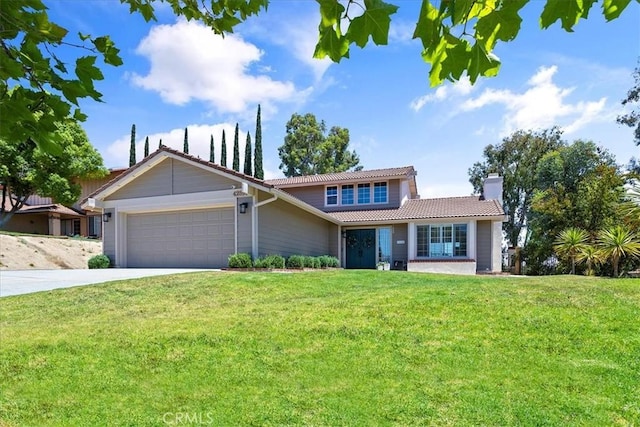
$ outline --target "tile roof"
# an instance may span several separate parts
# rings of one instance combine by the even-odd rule
[[[347,172],[322,174],[267,180],[265,182],[276,187],[280,187],[317,184],[340,181],[363,180],[382,178],[403,177],[414,175],[416,173],[412,165],[403,167]]]
[[[83,214],[76,211],[60,204],[52,204],[48,205],[42,205],[24,206],[17,211],[16,214],[43,213],[56,213],[64,215],[81,217]]]
[[[368,210],[337,212],[330,213],[331,216],[343,222],[369,222],[403,220],[426,219],[503,216],[504,212],[497,200],[485,200],[478,196],[468,196],[466,197],[457,197],[430,199],[416,199],[407,201],[404,205],[396,209]]]

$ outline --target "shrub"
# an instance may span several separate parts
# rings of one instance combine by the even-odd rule
[[[304,258],[304,264],[305,268],[320,268],[320,264],[318,259],[315,257],[311,256],[307,256],[305,257]]]
[[[255,260],[254,265],[257,268],[267,268],[280,269],[285,268],[285,260],[282,256],[278,255],[268,255],[263,257],[262,257]]]
[[[304,263],[305,257],[300,255],[291,255],[287,260],[287,264],[285,265],[289,268],[304,268],[305,264]]]
[[[105,255],[101,254],[91,257],[88,261],[88,268],[91,269],[102,269],[109,268],[111,262],[109,258]]]
[[[320,268],[335,268],[339,267],[339,262],[338,258],[327,255],[324,255],[317,258],[320,263]]]
[[[228,263],[229,268],[251,268],[253,265],[251,255],[247,253],[236,253],[238,254],[233,254],[229,256]]]

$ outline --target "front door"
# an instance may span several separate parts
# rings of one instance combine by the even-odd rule
[[[362,229],[358,230],[346,230],[346,268],[353,269],[376,269],[376,255],[375,248],[376,242],[375,229]]]

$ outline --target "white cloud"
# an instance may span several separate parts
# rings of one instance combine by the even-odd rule
[[[222,131],[225,130],[227,154],[227,166],[232,167],[235,124],[223,123],[214,125],[188,125],[189,154],[209,161],[210,136],[214,136],[214,144],[215,160],[219,165],[221,158]],[[104,156],[105,164],[117,166],[128,166],[130,142],[130,135],[125,135],[109,145]],[[182,152],[184,144],[184,128],[180,128],[149,135],[149,153],[157,151],[160,139],[164,145]],[[137,161],[142,160],[144,153],[144,143],[147,135],[136,135],[136,147]],[[239,145],[241,170],[244,164],[244,152],[246,141],[246,132],[239,128]],[[252,144],[256,143],[252,135]]]
[[[244,29],[247,36],[252,36],[261,40],[265,40],[284,49],[313,73],[316,83],[320,81],[332,63],[329,58],[317,59],[313,57],[318,39],[318,24],[320,17],[318,10],[314,9],[312,13],[306,12],[297,16],[294,20],[287,16],[276,16],[264,15],[264,19],[248,22]],[[288,21],[286,25],[280,25],[284,20]]]
[[[220,111],[235,113],[241,112],[250,104],[252,109],[258,103],[265,104],[276,101],[291,101],[300,95],[292,82],[277,81],[263,74],[259,75],[252,71],[251,66],[262,67],[259,62],[264,53],[254,45],[247,42],[237,35],[229,34],[222,38],[201,24],[181,20],[173,25],[161,25],[154,27],[138,46],[137,52],[150,60],[151,66],[149,73],[144,76],[134,74],[131,79],[133,83],[148,90],[157,91],[165,102],[182,105],[192,100],[200,100],[208,103]]]
[[[438,87],[435,92],[427,94],[413,100],[410,104],[410,108],[416,111],[421,110],[427,103],[434,102],[441,102],[453,97],[465,96],[469,94],[473,91],[474,87],[470,82],[469,78],[465,76],[455,83],[447,83]]]
[[[413,36],[416,25],[415,22],[405,21],[397,19],[392,19],[389,30],[389,43],[408,43],[413,41]]]
[[[507,135],[518,129],[537,129],[550,127],[556,125],[561,125],[567,134],[575,131],[592,122],[602,120],[606,102],[604,97],[596,101],[580,101],[572,104],[567,101],[567,97],[573,93],[575,88],[561,88],[552,81],[558,70],[557,66],[550,67],[541,67],[527,82],[528,88],[523,93],[519,93],[506,89],[501,90],[487,89],[477,97],[466,100],[460,107],[460,111],[473,111],[490,105],[497,104],[504,106],[506,111],[503,117],[502,135]]]

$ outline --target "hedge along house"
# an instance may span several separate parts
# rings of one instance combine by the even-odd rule
[[[264,181],[168,148],[163,147],[83,200],[82,208],[102,213],[104,230],[104,252],[117,267],[189,267],[212,268],[226,267],[229,254],[246,252],[255,257],[272,254],[330,255],[338,257],[345,268],[376,268],[377,263],[382,262],[410,270],[474,274],[478,271],[497,272],[501,270],[501,226],[504,216],[501,204],[502,180],[499,176],[487,179],[484,198],[476,196],[440,199],[418,199],[414,167],[395,168],[291,178]]]

